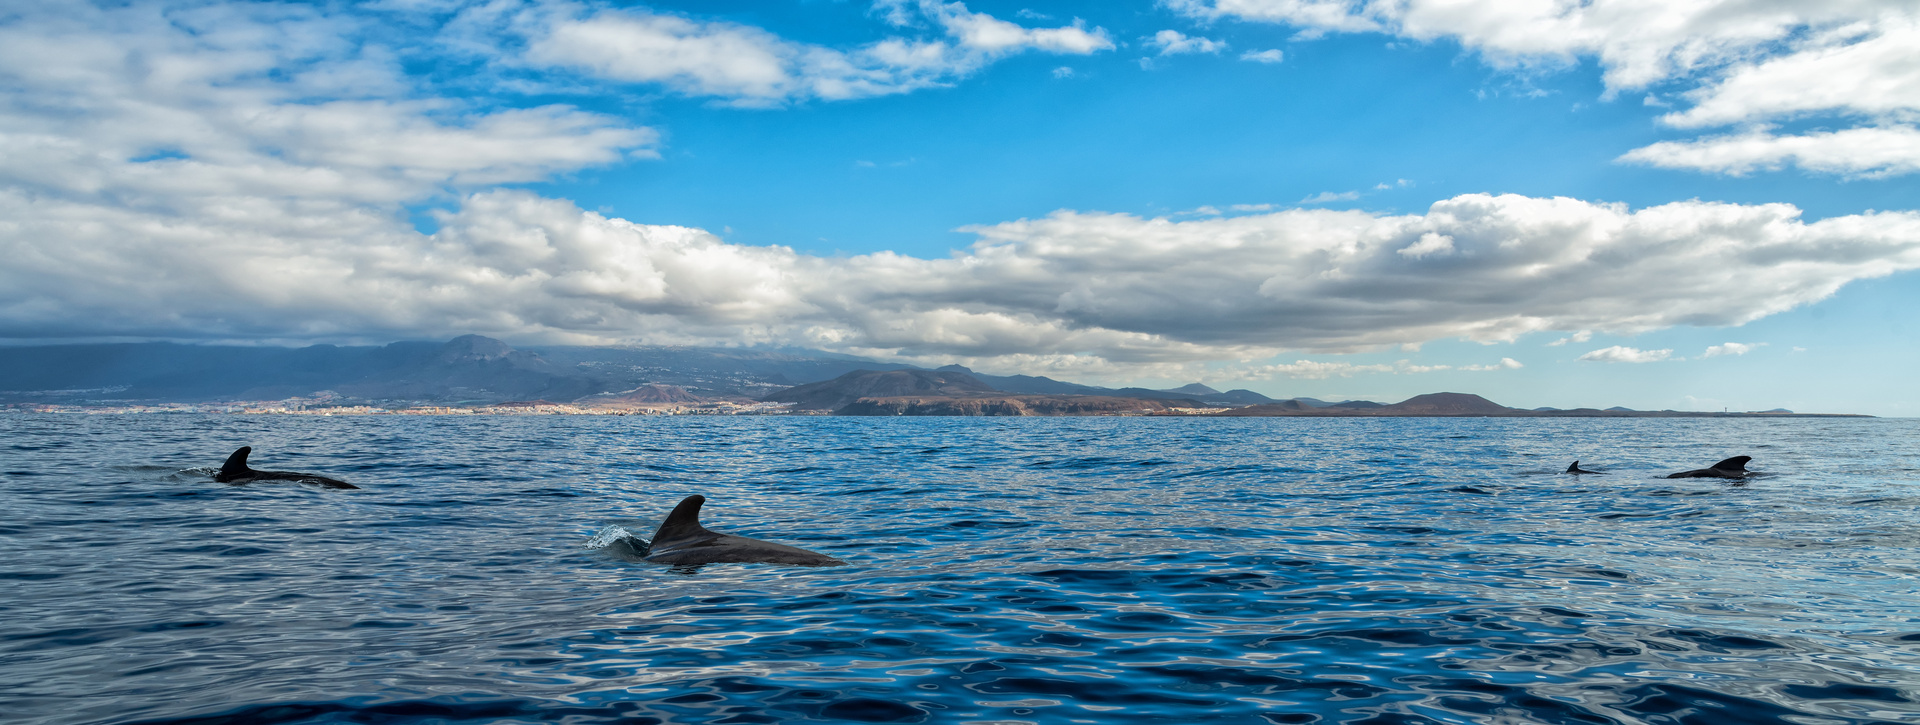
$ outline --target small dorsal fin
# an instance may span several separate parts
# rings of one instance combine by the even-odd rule
[[[699,524],[699,513],[705,500],[704,496],[696,494],[683,499],[673,510],[656,531],[651,543],[654,548],[660,548],[664,544],[680,540],[711,537],[716,535]]]
[[[1575,460],[1565,471],[1567,473],[1574,473],[1579,471],[1579,461]]]
[[[1720,461],[1710,467],[1713,469],[1727,471],[1745,471],[1747,462],[1752,458],[1748,456],[1737,456]]]
[[[252,472],[247,463],[251,450],[251,446],[243,446],[234,452],[223,465],[217,478],[222,481],[242,477]]]

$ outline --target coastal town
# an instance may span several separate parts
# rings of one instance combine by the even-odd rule
[[[119,404],[104,402],[92,404],[63,404],[29,403],[0,406],[0,412],[16,413],[115,414],[214,414],[327,416],[394,415],[480,416],[489,415],[755,415],[822,414],[815,411],[794,411],[792,403],[722,401],[706,402],[615,405],[521,401],[471,406],[394,404],[390,405],[334,404],[300,398],[276,401],[231,401],[200,403]]]

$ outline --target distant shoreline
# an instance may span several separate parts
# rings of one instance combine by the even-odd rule
[[[945,414],[849,416],[814,410],[724,409],[622,409],[561,406],[550,408],[481,408],[459,409],[436,406],[426,409],[353,406],[340,409],[197,409],[198,405],[167,408],[156,406],[100,407],[85,406],[44,406],[40,409],[18,408],[0,409],[0,415],[225,415],[323,417],[389,416],[449,417],[526,416],[765,416],[788,417],[885,417],[908,418],[1003,417],[1204,418],[1543,418],[1547,419],[1654,418],[1739,419],[1823,418],[1877,419],[1882,417],[1867,414],[1817,413],[1565,410],[1561,411],[1517,411],[1510,413],[1422,413],[1347,411],[1321,411],[1273,413],[1240,413],[1235,409],[1178,409],[1147,411],[1084,412],[1037,415],[963,415]],[[209,405],[205,408],[230,408],[235,406]]]

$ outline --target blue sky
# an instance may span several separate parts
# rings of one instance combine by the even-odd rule
[[[381,342],[478,332],[521,343],[778,345],[1099,383],[1247,387],[1270,395],[1391,399],[1440,390],[1475,392],[1509,405],[1920,413],[1909,369],[1920,346],[1906,314],[1919,300],[1920,15],[1909,2],[1808,3],[1800,8],[1727,1],[1553,3],[1321,0],[1173,0],[1157,3],[725,2],[679,3],[393,0],[367,3],[24,2],[0,26],[0,251],[0,338],[16,345],[119,338],[261,343]]]

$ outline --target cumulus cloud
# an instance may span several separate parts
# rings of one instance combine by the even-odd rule
[[[501,110],[417,93],[396,60],[357,42],[363,21],[326,16],[304,6],[244,5],[174,9],[146,4],[104,9],[85,4],[22,8],[0,32],[0,137],[0,182],[25,198],[51,205],[67,201],[122,205],[183,215],[190,211],[237,215],[247,205],[232,198],[368,203],[412,200],[452,187],[533,181],[561,172],[652,153],[655,131],[562,105]]]
[[[1623,346],[1613,346],[1589,352],[1580,356],[1579,360],[1615,363],[1647,363],[1668,360],[1673,352],[1671,349],[1645,350]]]
[[[759,28],[720,21],[698,21],[637,10],[564,8],[558,12],[529,11],[517,24],[529,37],[525,59],[536,66],[571,68],[610,80],[663,85],[686,95],[718,97],[741,105],[768,105],[812,98],[835,100],[893,94],[950,82],[1002,57],[1030,50],[1059,54],[1085,55],[1115,47],[1104,30],[1079,23],[1055,28],[1030,28],[968,10],[962,2],[881,3],[895,24],[911,24],[914,10],[944,32],[941,39],[892,37],[857,48],[844,50],[791,41]]]
[[[1826,297],[1850,280],[1920,267],[1920,213],[1877,213],[1802,223],[1791,206],[1685,202],[1642,210],[1564,199],[1468,195],[1438,202],[1424,214],[1386,216],[1357,211],[1304,210],[1180,221],[1078,211],[969,229],[980,241],[949,258],[924,259],[889,253],[832,258],[727,243],[701,230],[632,223],[519,191],[472,194],[431,236],[415,232],[392,214],[258,202],[245,213],[162,220],[142,210],[78,202],[54,204],[17,193],[0,194],[0,251],[15,262],[0,272],[0,334],[17,338],[62,334],[192,336],[488,333],[554,339],[696,343],[774,343],[923,359],[960,359],[1009,366],[1021,360],[1137,365],[1267,357],[1286,349],[1346,352],[1445,338],[1499,341],[1542,330],[1590,329],[1625,334],[1679,325],[1735,325]],[[1414,257],[1397,253],[1432,233],[1452,239],[1453,254]]]
[[[1159,55],[1166,56],[1193,53],[1217,53],[1227,48],[1227,43],[1202,37],[1190,37],[1174,30],[1169,29],[1160,31],[1146,41],[1147,45],[1159,48]]]
[[[1702,358],[1709,358],[1727,355],[1741,356],[1767,344],[1765,343],[1743,343],[1729,342],[1723,344],[1710,346],[1703,353]]]
[[[1622,157],[1626,161],[1717,173],[1743,173],[1795,164],[1812,171],[1858,175],[1913,173],[1916,166],[1904,146],[1883,154],[1865,141],[1889,138],[1850,131],[1883,130],[1911,133],[1911,123],[1920,118],[1920,64],[1913,63],[1913,48],[1920,47],[1920,8],[1905,0],[1866,0],[1788,4],[1715,0],[1544,2],[1480,0],[1171,0],[1170,5],[1200,19],[1226,18],[1289,24],[1308,36],[1332,32],[1380,32],[1422,41],[1451,39],[1476,52],[1494,67],[1516,70],[1567,67],[1583,57],[1597,58],[1609,96],[1674,81],[1694,86],[1680,95],[1693,105],[1664,116],[1663,122],[1681,128],[1732,126],[1818,114],[1836,115],[1854,126],[1839,133],[1778,139],[1772,144],[1723,138],[1646,147]],[[1650,94],[1647,103],[1666,105]]]

